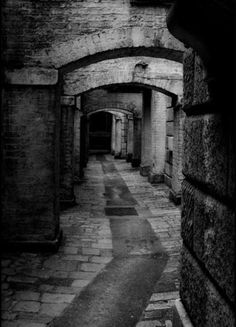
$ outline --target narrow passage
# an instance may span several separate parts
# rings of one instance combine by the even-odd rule
[[[103,179],[105,190],[104,196],[106,201],[104,209],[105,213],[109,220],[112,237],[112,241],[113,259],[81,293],[75,299],[72,304],[63,315],[54,321],[53,326],[58,327],[62,326],[93,327],[131,327],[137,324],[153,292],[155,285],[159,281],[166,266],[169,257],[158,236],[154,231],[149,221],[145,217],[139,216],[135,208],[139,204],[132,195],[125,182],[116,168],[116,164],[110,156],[104,156],[96,156],[96,160],[101,164],[104,175]]]
[[[114,160],[111,155],[104,156],[91,156],[82,182],[75,186],[77,205],[62,212],[60,216],[60,222],[64,237],[57,253],[5,253],[2,259],[2,327],[26,327],[31,326],[50,327],[133,327],[171,327],[173,301],[178,297],[178,265],[181,244],[180,237],[180,209],[168,200],[168,188],[165,184],[152,185],[140,175],[138,169],[133,168],[124,160]]]

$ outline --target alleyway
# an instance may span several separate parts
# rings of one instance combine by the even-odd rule
[[[3,296],[2,311],[3,326],[41,327],[45,326],[102,327],[152,327],[156,326],[171,327],[172,312],[171,307],[178,296],[178,263],[180,251],[180,209],[168,200],[168,188],[165,184],[152,185],[124,160],[115,160],[109,155],[94,156],[90,157],[83,181],[75,187],[77,205],[61,213],[61,225],[64,234],[63,243],[56,254],[41,254],[25,253],[17,255],[5,254],[2,262]]]

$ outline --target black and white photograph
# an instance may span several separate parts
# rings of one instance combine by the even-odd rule
[[[1,266],[1,327],[235,327],[235,288],[236,134],[236,0],[1,0],[1,6]]]

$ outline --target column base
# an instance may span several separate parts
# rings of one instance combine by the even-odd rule
[[[113,150],[111,151],[111,155],[115,156],[113,155],[115,155],[115,151]]]
[[[117,159],[121,159],[121,153],[115,153],[114,158]]]
[[[149,166],[140,166],[140,175],[146,177],[144,176],[149,176],[150,171],[151,167]]]
[[[174,204],[179,205],[181,204],[181,194],[177,193],[176,193],[172,190],[170,190],[169,194],[169,198]]]
[[[180,299],[176,299],[175,302],[173,309],[173,327],[193,327],[193,326],[183,305]]]
[[[63,231],[60,229],[55,239],[54,240],[34,241],[13,241],[9,242],[2,240],[1,245],[4,250],[4,252],[28,252],[32,253],[45,252],[50,252],[54,253],[57,252],[62,240],[63,236]]]
[[[165,182],[164,181],[164,176],[163,174],[159,174],[150,172],[149,171],[148,180],[151,184],[156,184]]]
[[[141,160],[139,159],[132,159],[131,162],[132,167],[139,167],[141,162]]]
[[[172,182],[171,184],[172,178],[171,177],[165,174],[164,175],[164,182],[170,189],[172,185]]]
[[[133,157],[132,153],[128,153],[126,157],[126,161],[128,162],[132,162],[132,155]]]

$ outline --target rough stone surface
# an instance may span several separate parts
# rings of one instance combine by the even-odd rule
[[[124,58],[107,60],[86,66],[65,74],[63,88],[64,94],[71,95],[75,95],[97,88],[111,85],[124,84],[132,84],[147,85],[165,92],[182,96],[182,64],[159,58],[137,57],[133,57],[131,58]],[[147,68],[144,70],[136,72],[135,67],[140,60],[145,60],[148,64]],[[103,78],[100,77],[102,73]]]
[[[207,114],[203,116],[193,116],[185,118],[184,131],[184,136],[183,167],[183,171],[184,175],[205,185],[213,191],[221,196],[228,196],[227,191],[227,184],[228,178],[227,174],[228,156],[229,141],[225,127],[221,115]]]
[[[210,281],[204,274],[192,256],[185,247],[184,249],[183,247],[182,256],[181,280],[180,291],[181,299],[192,321],[196,326],[203,327],[213,326],[220,327],[230,327],[235,325],[235,320],[233,311],[224,300]]]

